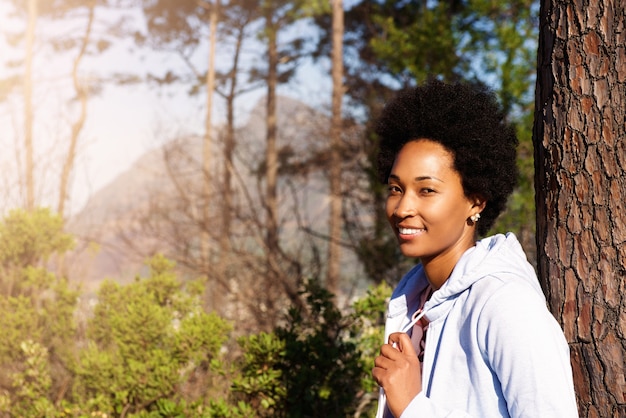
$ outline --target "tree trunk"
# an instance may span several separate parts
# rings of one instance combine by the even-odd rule
[[[267,271],[265,279],[266,285],[265,289],[264,302],[270,312],[277,313],[276,307],[277,302],[276,297],[278,293],[276,289],[278,283],[282,278],[278,264],[279,256],[278,213],[277,183],[278,179],[277,132],[277,114],[276,91],[278,80],[278,66],[279,60],[277,40],[278,25],[274,22],[273,7],[267,7],[265,19],[268,50],[268,61],[266,111],[266,148],[265,163],[266,187],[265,196],[266,214],[265,225],[266,231]]]
[[[205,133],[204,132],[202,161],[203,173],[203,190],[201,202],[202,206],[201,247],[201,260],[203,272],[208,275],[209,269],[210,236],[209,232],[210,224],[210,199],[212,177],[210,172],[211,168],[212,116],[213,102],[213,98],[215,87],[215,49],[217,41],[217,25],[220,1],[216,0],[210,9],[210,14],[209,23],[210,27],[209,40],[209,51],[207,73],[205,82],[206,94]]]
[[[278,238],[277,215],[278,211],[277,192],[278,162],[276,145],[277,139],[276,89],[278,81],[278,60],[277,37],[277,30],[270,15],[266,19],[267,24],[268,48],[268,60],[266,116],[266,183],[267,227],[267,245],[269,254],[275,256],[278,250]]]
[[[575,385],[581,417],[626,417],[625,349],[626,303],[625,291],[626,265],[626,51],[626,0],[577,1],[541,0],[536,107],[534,132],[536,183],[538,269],[551,310],[563,327],[570,346]]]
[[[74,61],[73,65],[72,74],[73,86],[80,104],[80,111],[77,119],[72,126],[71,135],[67,154],[62,168],[59,191],[58,209],[57,209],[59,216],[63,217],[65,210],[65,204],[69,196],[69,186],[71,174],[74,166],[78,140],[86,119],[87,109],[87,87],[79,82],[78,72],[79,66],[85,54],[88,43],[89,44],[94,17],[95,4],[92,1],[88,6],[88,20],[80,49]]]
[[[245,32],[245,23],[239,30],[237,35],[234,49],[233,62],[232,67],[228,76],[229,84],[229,88],[228,93],[225,97],[226,101],[227,119],[226,134],[224,140],[224,152],[223,171],[224,183],[223,187],[225,192],[222,202],[222,231],[220,243],[220,252],[223,254],[230,250],[230,238],[231,231],[233,203],[232,194],[232,182],[234,162],[233,160],[235,147],[235,101],[237,94],[239,63]]]
[[[327,278],[326,282],[327,290],[336,295],[339,289],[341,247],[340,247],[342,224],[341,162],[342,128],[342,100],[344,91],[343,84],[343,47],[344,13],[342,0],[332,0],[332,81],[333,85],[332,96],[332,108],[330,138],[330,165],[329,169],[330,195],[328,262]]]
[[[38,7],[37,0],[28,0],[27,8],[28,12],[28,19],[26,33],[26,47],[25,66],[23,84],[24,106],[24,127],[25,177],[26,200],[25,205],[27,210],[33,210],[35,205],[34,165],[33,130],[33,125],[34,121],[32,99],[33,85],[32,74],[36,21],[38,17]]]

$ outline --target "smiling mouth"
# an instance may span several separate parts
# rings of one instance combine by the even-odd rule
[[[398,226],[398,230],[399,234],[404,235],[414,235],[416,234],[424,231],[424,229],[407,228],[399,227]]]

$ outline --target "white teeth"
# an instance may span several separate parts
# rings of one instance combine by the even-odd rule
[[[398,228],[399,233],[405,235],[410,235],[418,233],[420,231],[419,229],[403,228]]]

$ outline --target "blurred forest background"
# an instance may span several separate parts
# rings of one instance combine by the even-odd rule
[[[0,0],[0,87],[1,155],[0,297],[0,417],[252,417],[375,416],[377,388],[369,375],[382,337],[383,314],[391,288],[416,260],[402,259],[383,213],[384,192],[375,175],[376,138],[370,129],[385,102],[398,90],[430,78],[484,82],[494,89],[519,135],[520,185],[493,231],[514,231],[535,263],[535,226],[532,133],[539,5],[533,0],[373,1],[260,0]],[[120,121],[104,119],[102,113],[112,92],[127,98],[112,104],[139,121],[153,118],[147,152],[128,169],[79,203],[83,155],[94,135],[92,121],[114,126]],[[161,109],[134,106],[137,91],[151,92]]]

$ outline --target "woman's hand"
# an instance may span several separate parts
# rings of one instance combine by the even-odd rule
[[[405,333],[398,333],[390,334],[389,343],[381,347],[380,355],[375,358],[375,366],[372,373],[375,380],[385,391],[387,399],[387,404],[390,410],[395,417],[399,417],[411,401],[421,390],[421,366],[409,336]]]

